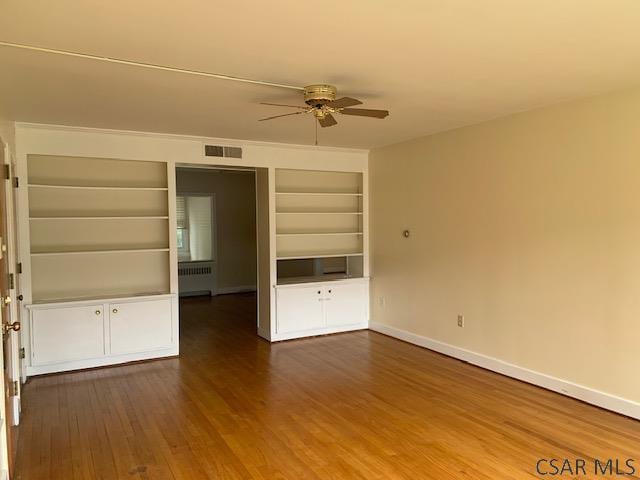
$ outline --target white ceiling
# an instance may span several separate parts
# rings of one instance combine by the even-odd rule
[[[573,98],[640,84],[640,0],[325,0],[318,2],[285,0],[183,1],[1,0],[0,40],[291,84],[333,83],[341,94],[363,99],[365,108],[388,108],[392,114],[385,120],[340,116],[338,126],[320,130],[321,145],[371,148]],[[308,144],[313,142],[313,118],[296,116],[259,123],[256,119],[288,111],[259,105],[258,101],[303,103],[295,91],[184,75],[0,47],[0,110],[12,120]]]

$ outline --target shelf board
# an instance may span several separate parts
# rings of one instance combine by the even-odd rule
[[[346,257],[359,256],[363,256],[363,252],[352,252],[350,253],[336,253],[314,254],[300,254],[282,255],[278,255],[276,259],[279,260],[299,260],[304,259],[325,258]]]
[[[276,233],[276,236],[345,236],[354,235],[359,236],[363,235],[363,232],[304,232],[289,232],[287,233]]]
[[[282,277],[277,279],[277,285],[287,285],[307,283],[314,283],[326,281],[346,280],[351,279],[360,278],[364,278],[361,276],[357,276],[349,275],[342,273],[337,274],[333,274],[315,275],[296,277]]]
[[[364,195],[362,193],[340,192],[320,192],[316,191],[316,192],[311,191],[307,192],[303,191],[281,191],[276,193],[276,195],[305,195],[316,196],[314,195],[321,196],[355,196],[359,197]]]
[[[67,189],[90,190],[122,190],[145,191],[168,191],[168,187],[145,187],[123,186],[91,186],[69,185],[53,185],[45,184],[29,183],[28,187],[38,188],[55,189]]]
[[[277,215],[282,214],[288,214],[286,215],[294,214],[313,215],[317,214],[322,215],[362,215],[364,212],[349,212],[337,211],[333,212],[327,211],[287,211],[289,212],[284,211],[275,212]]]
[[[72,297],[55,297],[50,298],[34,299],[32,303],[24,306],[29,309],[37,308],[40,306],[50,304],[86,302],[115,302],[124,300],[128,300],[132,298],[143,298],[147,297],[151,299],[159,297],[172,297],[176,295],[167,290],[162,291],[143,292],[114,295],[91,295]]]
[[[132,219],[168,219],[168,216],[43,216],[32,216],[28,219],[33,220],[109,220]]]
[[[101,250],[87,250],[65,251],[37,252],[32,252],[31,257],[52,256],[77,255],[105,254],[124,253],[136,253],[159,252],[168,252],[170,248],[151,248],[147,249],[123,249]]]

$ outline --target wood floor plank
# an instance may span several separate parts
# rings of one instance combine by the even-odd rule
[[[635,459],[640,471],[640,424],[639,422],[375,333],[364,331],[270,344],[255,335],[255,297],[247,294],[181,300],[181,356],[177,358],[33,378],[23,389],[23,421],[18,430],[17,480],[118,479],[185,480],[212,479],[308,480],[345,479],[531,479],[536,477],[535,464],[538,458]]]

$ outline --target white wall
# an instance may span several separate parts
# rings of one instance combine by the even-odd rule
[[[239,289],[256,289],[256,196],[254,172],[243,172],[226,170],[211,170],[178,168],[176,176],[177,193],[210,193],[215,195],[217,242],[217,286],[219,292],[232,291]]]
[[[370,154],[373,266],[372,313],[377,324],[488,357],[630,401],[636,415],[640,413],[640,319],[640,88],[545,108],[375,150]],[[457,327],[457,314],[465,315],[465,328]],[[402,237],[404,228],[412,230],[409,239]]]

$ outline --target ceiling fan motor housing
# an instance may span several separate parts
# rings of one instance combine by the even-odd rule
[[[335,86],[324,84],[316,84],[304,87],[304,99],[306,104],[315,107],[319,107],[335,100],[337,91]]]

